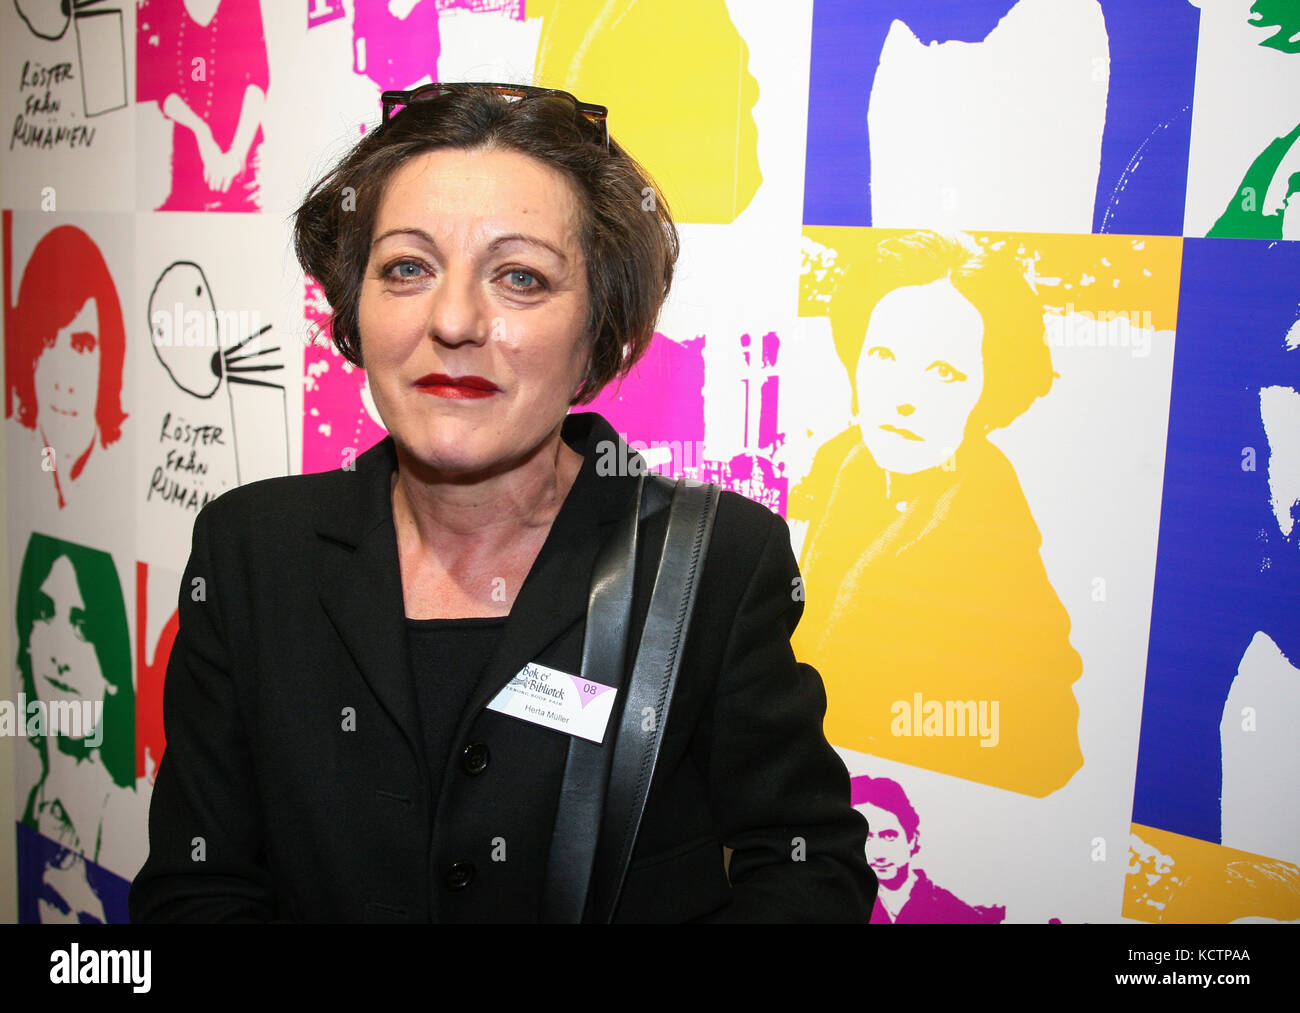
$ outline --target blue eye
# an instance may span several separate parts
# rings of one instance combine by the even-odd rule
[[[385,270],[385,276],[400,282],[417,280],[425,274],[425,267],[417,261],[409,260],[401,260],[389,265]]]
[[[537,276],[527,270],[519,269],[513,269],[507,273],[506,277],[510,287],[521,290],[529,290],[541,287],[541,281]]]

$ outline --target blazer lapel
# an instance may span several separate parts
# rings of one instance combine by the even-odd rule
[[[417,758],[424,758],[409,648],[399,562],[391,502],[391,479],[397,460],[392,438],[388,436],[356,459],[354,472],[341,472],[337,499],[324,505],[316,526],[319,536],[333,544],[325,549],[320,602],[348,651],[376,698],[402,731]]]

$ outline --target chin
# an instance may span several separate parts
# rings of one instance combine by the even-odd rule
[[[500,448],[475,439],[474,430],[462,431],[459,426],[436,435],[422,435],[418,439],[403,441],[411,457],[428,467],[443,473],[468,475],[487,470],[499,465],[505,457]]]
[[[411,456],[428,468],[444,473],[467,474],[482,470],[490,465],[490,461],[462,443],[446,445],[441,442],[436,443],[427,442],[410,447]]]
[[[922,448],[926,445],[907,441],[900,437],[893,437],[884,442],[873,438],[870,442],[863,441],[873,459],[881,469],[896,474],[916,474],[939,466],[942,462],[933,462],[928,452],[922,453],[914,451],[908,452],[912,447]],[[902,448],[897,444],[906,444]]]

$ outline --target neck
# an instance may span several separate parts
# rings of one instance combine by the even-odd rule
[[[51,766],[58,765],[62,767],[80,770],[83,763],[88,761],[91,767],[100,765],[99,747],[90,746],[85,739],[78,739],[62,735],[50,737],[47,741]]]
[[[202,27],[206,27],[216,14],[221,0],[185,0],[186,10],[192,20]]]
[[[451,548],[457,555],[509,546],[522,535],[548,530],[579,472],[583,458],[563,442],[560,424],[531,454],[500,469],[468,476],[443,474],[409,455],[399,444],[397,448],[398,466],[392,482],[394,521],[400,542],[405,539],[433,552]]]
[[[912,473],[903,473],[883,471],[883,482],[882,489],[885,500],[892,503],[911,501],[919,497],[933,496],[957,482],[961,476],[957,469],[946,470],[942,467],[935,467]]]

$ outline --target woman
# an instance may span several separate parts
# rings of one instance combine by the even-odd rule
[[[790,498],[790,517],[810,522],[802,558],[809,607],[795,645],[825,676],[828,695],[827,735],[837,745],[1034,796],[1043,796],[1064,785],[1082,764],[1077,735],[1078,709],[1071,687],[1082,671],[1079,657],[1069,642],[1070,620],[1048,580],[1039,552],[1040,536],[1010,463],[987,435],[1013,421],[1050,388],[1053,376],[1049,349],[1043,341],[1042,305],[1031,296],[1015,259],[959,239],[921,231],[882,240],[874,254],[848,267],[832,302],[832,328],[838,351],[854,377],[858,424],[823,446],[807,479]]]
[[[20,823],[42,836],[41,920],[68,914],[56,898],[73,901],[71,882],[86,887],[82,894],[101,898],[96,917],[105,922],[103,881],[85,862],[128,875],[137,862],[135,828],[144,811],[135,807],[134,738],[134,697],[126,611],[116,570],[109,554],[35,533],[29,541],[19,578],[15,616],[19,637],[18,666],[28,707],[28,728],[38,719],[45,727],[26,739],[40,759],[32,777],[20,777],[20,785],[30,785]],[[24,878],[24,887],[36,889],[35,883]]]
[[[306,271],[320,280],[333,309],[332,336],[343,355],[364,368],[390,436],[341,471],[260,482],[222,495],[197,518],[165,693],[167,747],[157,775],[150,828],[151,856],[132,887],[134,920],[539,921],[564,854],[551,849],[570,736],[494,710],[515,675],[532,663],[575,676],[580,670],[590,577],[598,550],[632,508],[637,467],[598,476],[595,461],[619,437],[598,415],[566,413],[636,362],[651,338],[676,257],[676,234],[662,200],[642,201],[650,179],[605,131],[603,111],[565,95],[499,86],[435,86],[385,97],[385,119],[313,190],[297,214],[296,245]],[[614,918],[629,921],[824,919],[866,921],[875,889],[863,857],[866,826],[849,805],[847,772],[819,731],[825,699],[817,674],[795,662],[788,639],[801,607],[790,595],[797,572],[783,521],[740,497],[723,493],[647,806]],[[634,615],[643,615],[654,567],[638,567]],[[663,531],[663,514],[643,523],[644,538]],[[645,728],[666,718],[646,707]]]
[[[6,341],[8,413],[38,436],[42,453],[41,468],[51,472],[58,508],[66,508],[71,491],[86,469],[96,443],[106,449],[119,439],[126,416],[121,404],[126,333],[116,287],[99,248],[84,231],[68,224],[50,230],[36,245],[22,274],[16,308],[7,316]],[[6,248],[11,240],[12,219],[6,211]],[[5,256],[5,286],[9,289],[10,256]]]

